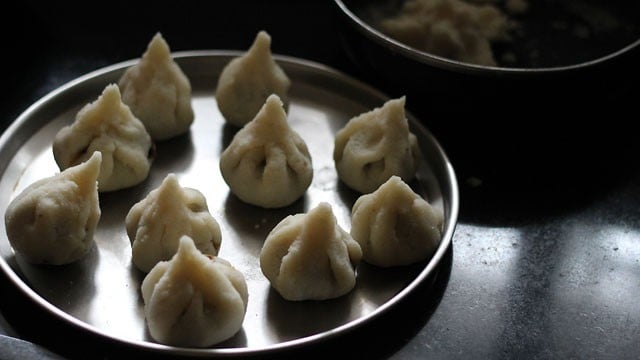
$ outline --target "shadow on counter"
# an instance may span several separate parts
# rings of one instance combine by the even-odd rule
[[[517,125],[492,129],[488,127],[481,129],[475,128],[458,130],[437,128],[458,176],[461,196],[461,222],[493,226],[516,226],[542,222],[582,209],[604,197],[637,178],[640,172],[636,159],[640,146],[630,125],[622,125],[615,121],[608,121],[604,124],[585,125],[578,122],[564,128],[531,120]]]

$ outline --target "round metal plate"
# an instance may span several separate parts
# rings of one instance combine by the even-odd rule
[[[292,81],[288,118],[291,125],[307,143],[313,160],[314,179],[304,197],[288,207],[274,210],[261,209],[243,203],[230,193],[220,174],[218,163],[220,153],[231,140],[237,129],[226,124],[218,110],[214,95],[218,77],[224,66],[241,53],[228,51],[193,51],[174,53],[174,57],[192,83],[195,120],[189,134],[156,144],[158,153],[147,181],[132,188],[99,195],[102,215],[95,237],[95,246],[85,258],[73,264],[58,267],[29,265],[13,252],[4,231],[0,235],[0,267],[17,287],[59,320],[106,338],[144,349],[179,355],[231,356],[266,353],[304,345],[334,336],[361,325],[393,306],[433,273],[451,242],[458,214],[458,188],[453,168],[440,145],[422,123],[408,113],[410,125],[417,136],[424,156],[417,179],[410,185],[445,215],[443,238],[433,258],[413,266],[384,270],[363,263],[359,268],[356,287],[347,295],[334,300],[294,302],[285,301],[272,289],[260,270],[258,256],[266,234],[285,216],[306,211],[324,200],[331,204],[340,226],[349,232],[351,208],[358,195],[344,186],[337,178],[332,157],[334,135],[352,117],[381,105],[389,98],[374,89],[341,73],[313,62],[282,56],[275,57]],[[176,173],[181,185],[197,189],[205,195],[210,211],[221,227],[223,239],[219,256],[229,261],[246,276],[249,292],[249,303],[243,327],[234,337],[212,348],[198,349],[170,347],[154,342],[146,330],[140,287],[144,275],[131,264],[131,246],[125,230],[124,219],[131,206],[157,187],[168,173]],[[0,138],[0,211],[3,215],[11,199],[33,182],[59,172],[51,151],[52,140],[59,129],[72,122],[81,107],[97,98],[108,83],[116,83],[125,69],[138,61],[132,60],[92,72],[57,89],[27,109]],[[420,100],[408,98],[408,103]]]

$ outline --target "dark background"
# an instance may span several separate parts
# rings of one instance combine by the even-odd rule
[[[421,89],[400,87],[354,63],[344,50],[333,1],[233,1],[149,3],[143,2],[88,2],[81,6],[56,2],[25,1],[6,5],[2,13],[3,77],[0,122],[2,130],[33,102],[68,81],[106,65],[139,57],[154,33],[160,31],[174,51],[201,49],[247,49],[258,30],[267,30],[273,38],[272,52],[321,62],[375,86],[390,96],[407,95],[407,106],[436,136],[452,161],[458,177],[461,195],[461,212],[453,243],[438,273],[400,305],[382,317],[342,338],[279,355],[290,357],[326,355],[340,352],[364,358],[581,358],[608,359],[640,357],[640,137],[636,129],[638,121],[638,54],[598,74],[599,83],[585,90],[588,79],[580,83],[580,89],[567,90],[553,101],[545,101],[543,87],[527,93],[526,101],[508,102],[498,93],[489,106],[460,108],[454,95],[436,101],[424,97]],[[0,307],[11,333],[43,345],[69,358],[110,358],[135,353],[135,349],[120,348],[56,321],[25,299],[1,276]],[[586,90],[594,96],[576,97]],[[609,88],[602,94],[602,78]]]

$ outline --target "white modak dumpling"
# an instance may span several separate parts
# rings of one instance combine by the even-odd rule
[[[150,335],[158,342],[169,345],[191,347],[206,347],[214,345],[232,337],[241,329],[247,309],[248,291],[245,277],[227,261],[218,257],[204,255],[195,246],[191,238],[184,235],[180,240],[178,251],[171,260],[160,262],[146,275],[141,286],[141,290],[144,303],[144,312]]]
[[[102,154],[96,152],[85,162],[69,168],[54,176],[37,181],[30,185],[11,201],[5,213],[5,225],[9,242],[15,251],[30,263],[60,265],[71,263],[80,259],[88,253],[94,241],[94,234],[101,215],[99,201],[97,180],[99,175]]]
[[[357,200],[352,209],[352,222],[351,235],[362,247],[364,261],[382,267],[390,267],[412,264],[430,258],[440,243],[443,220],[442,214],[434,208],[424,199],[418,195],[398,176],[393,176],[373,193],[363,195]]]
[[[370,193],[394,175],[400,176],[404,181],[411,181],[415,176],[421,155],[416,136],[410,132],[407,120],[405,116],[405,96],[398,99],[389,100],[383,106],[362,114],[353,118],[336,134],[333,154],[339,178],[351,188],[361,193]]]
[[[277,95],[271,95],[254,119],[237,132],[229,146],[222,152],[219,163],[221,174],[233,193],[244,202],[266,208],[277,208],[289,205],[301,197],[310,185],[313,177],[313,171],[311,158],[305,142],[289,125],[287,121],[287,116],[282,103]]]
[[[175,175],[170,173],[158,188],[154,189],[143,199],[134,205],[127,214],[125,221],[127,233],[132,243],[132,260],[135,266],[142,271],[147,272],[159,261],[169,260],[176,252],[178,248],[180,237],[184,235],[191,237],[198,249],[205,254],[217,255],[221,244],[221,231],[217,222],[209,212],[205,198],[202,193],[195,189],[181,187]]]
[[[194,120],[194,114],[191,102],[191,86],[189,80],[172,57],[169,46],[160,33],[157,33],[150,42],[146,51],[138,63],[129,68],[120,79],[118,84],[122,92],[122,101],[128,105],[135,116],[142,121],[153,140],[158,141],[168,139],[187,132]]]
[[[100,151],[102,155],[102,163],[98,180],[100,192],[114,191],[136,185],[147,179],[153,158],[153,143],[143,124],[133,115],[128,106],[122,103],[119,89],[117,85],[111,84],[106,87],[98,99],[82,108],[71,125],[63,127],[55,136],[52,147],[55,160],[61,170],[78,164],[87,159],[96,151]]]
[[[353,289],[356,281],[356,268],[362,256],[362,251],[358,243],[338,225],[329,203],[321,203],[306,214],[291,215],[282,220],[267,236],[260,254],[260,265],[263,273],[270,282],[272,287],[278,291],[284,299],[295,301],[306,300],[322,300],[340,297]]]
[[[252,46],[245,54],[230,61],[223,70],[219,78],[215,95],[219,110],[227,121],[236,126],[241,127],[253,119],[264,103],[268,96],[275,94],[279,96],[285,105],[285,109],[288,105],[288,93],[290,85],[290,80],[282,69],[273,59],[271,51],[271,37],[264,31],[260,31],[257,36]]]

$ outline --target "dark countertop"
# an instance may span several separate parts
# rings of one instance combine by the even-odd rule
[[[408,95],[407,108],[420,118],[439,140],[457,171],[461,195],[460,215],[453,242],[437,274],[391,312],[341,338],[286,354],[292,357],[343,352],[365,358],[470,358],[474,359],[553,358],[625,359],[640,358],[640,164],[640,135],[633,129],[638,117],[636,102],[640,94],[632,85],[606,101],[568,108],[548,108],[532,99],[531,108],[507,109],[509,104],[501,104],[501,114],[471,111],[453,114],[433,109]],[[6,11],[19,24],[5,29],[4,59],[11,65],[5,70],[0,117],[2,130],[33,102],[62,84],[97,68],[141,56],[141,46],[160,30],[174,51],[198,49],[245,49],[258,30],[265,29],[273,36],[273,52],[321,62],[376,86],[393,97],[399,89],[385,88],[378,78],[355,67],[341,47],[331,2],[239,1],[204,9],[186,2],[149,10],[142,4],[106,3],[83,9],[60,3],[42,4],[27,0]],[[109,358],[131,352],[59,323],[21,297],[2,274],[0,278],[0,332],[35,342],[68,358]],[[638,69],[620,69],[614,76],[639,79]]]

